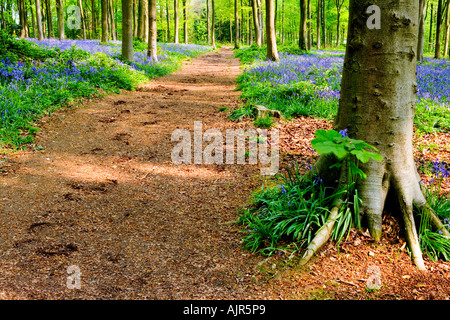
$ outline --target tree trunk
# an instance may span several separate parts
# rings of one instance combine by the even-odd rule
[[[209,0],[206,0],[206,20],[207,38],[207,42],[209,45],[211,41],[211,37],[210,20],[210,14],[209,9],[210,5],[209,4]]]
[[[442,0],[439,0],[438,3],[437,16],[436,23],[436,27],[435,46],[435,51],[434,58],[436,59],[440,59],[440,53],[441,47],[440,47],[442,19],[442,8],[443,8],[442,4]]]
[[[184,43],[187,44],[188,44],[188,20],[187,14],[188,16],[187,9],[187,1],[185,0],[183,0],[183,11],[184,29]]]
[[[85,41],[86,38],[86,23],[85,19],[84,10],[82,4],[82,0],[78,0],[78,5],[80,9],[81,21],[82,32],[82,36]]]
[[[44,38],[43,30],[42,28],[41,9],[40,0],[35,0],[36,11],[37,29],[37,37],[39,41],[42,41]]]
[[[307,0],[307,50],[309,50],[309,52],[312,48],[312,33],[311,26],[312,28],[311,20],[312,16],[311,7],[311,0]]]
[[[102,35],[101,42],[106,42],[108,39],[108,7],[108,0],[101,0],[101,10],[102,30]],[[56,0],[58,1],[60,0]]]
[[[322,0],[321,3],[321,23],[322,39],[323,47],[326,48],[327,46],[327,40],[326,21],[326,17],[325,4],[325,0]]]
[[[148,47],[148,51],[147,55],[156,61],[158,60],[157,57],[157,11],[156,13],[157,7],[156,0],[149,0],[149,32]]]
[[[25,38],[29,37],[28,25],[26,7],[24,0],[18,0],[18,7],[20,24],[22,28],[20,34],[20,38]]]
[[[444,51],[443,49],[444,56],[450,55],[449,54],[449,46],[450,26],[450,1],[447,1],[446,11],[445,20],[445,24],[444,43]]]
[[[262,43],[261,42],[260,23],[258,13],[257,3],[256,0],[252,0],[252,9],[254,26],[255,36],[256,43],[258,47],[261,47]]]
[[[179,8],[178,0],[174,0],[174,43],[177,44],[179,43]]]
[[[275,61],[279,60],[279,57],[277,47],[275,29],[274,1],[272,0],[266,0],[266,32],[267,54],[267,59],[270,60]]]
[[[234,47],[235,49],[239,49],[240,45],[239,36],[239,9],[238,0],[235,0],[234,3],[234,7],[235,25],[235,42]]]
[[[211,45],[214,50],[216,48],[215,37],[215,1],[213,0],[211,0]]]
[[[419,26],[418,37],[417,56],[417,60],[419,61],[423,60],[424,39],[425,35],[425,16],[426,4],[427,0],[419,0]]]
[[[122,59],[129,61],[133,61],[133,4],[132,0],[122,0]]]
[[[431,8],[430,21],[429,40],[428,38],[429,47],[430,51],[432,47],[432,38],[433,22],[434,13],[433,8],[433,3],[430,3]]]
[[[54,36],[53,25],[52,20],[52,16],[50,0],[44,0],[45,2],[46,11],[47,29],[48,38],[53,38]]]
[[[166,0],[166,11],[167,31],[168,41],[169,43],[171,38],[170,25],[170,17],[169,4],[168,0]]]
[[[367,178],[357,183],[358,192],[363,202],[361,212],[369,228],[371,236],[376,240],[380,240],[382,233],[382,212],[388,192],[395,199],[403,218],[406,237],[414,263],[421,269],[425,269],[419,244],[413,214],[413,204],[424,206],[425,200],[421,191],[413,155],[412,139],[417,87],[416,80],[416,57],[419,5],[417,1],[397,2],[393,6],[391,0],[366,1],[350,0],[348,40],[343,70],[339,108],[334,130],[348,129],[348,134],[353,138],[362,140],[377,147],[384,159],[382,162],[371,161],[359,167],[367,174]],[[373,30],[366,27],[367,16],[363,14],[368,7],[374,3],[381,8],[382,29]],[[319,164],[325,161],[318,161],[318,170],[323,171],[329,168],[320,168]]]
[[[62,0],[56,0],[56,4],[58,21],[58,36],[59,40],[64,40],[65,36],[65,27],[64,10]]]
[[[307,4],[306,0],[300,0],[300,18],[299,39],[299,47],[302,51],[307,49],[307,23],[306,19],[307,15]]]
[[[321,21],[321,1],[323,0],[317,0],[316,17],[316,35],[317,49],[319,50],[321,47],[321,35],[320,31]]]

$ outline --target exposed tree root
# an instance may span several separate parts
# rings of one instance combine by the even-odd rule
[[[320,249],[330,238],[332,234],[335,225],[336,219],[339,213],[340,207],[340,203],[332,208],[331,212],[324,226],[320,229],[311,242],[308,246],[306,250],[299,263],[301,265],[305,265]]]

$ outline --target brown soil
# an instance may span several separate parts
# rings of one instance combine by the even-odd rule
[[[239,61],[233,58],[232,49],[224,48],[186,62],[182,70],[148,83],[135,92],[126,92],[87,102],[78,108],[66,108],[41,121],[41,131],[34,148],[9,155],[1,178],[0,251],[0,298],[7,299],[312,299],[448,299],[450,295],[450,265],[441,261],[435,263],[426,258],[428,273],[422,274],[410,263],[397,221],[386,214],[384,239],[376,245],[364,232],[353,232],[338,252],[332,244],[326,245],[317,258],[305,267],[299,268],[283,253],[268,258],[242,250],[242,228],[232,223],[240,216],[237,210],[245,204],[251,193],[265,180],[256,165],[173,165],[170,154],[176,142],[171,142],[171,133],[179,127],[193,132],[193,121],[202,121],[204,129],[250,128],[250,122],[231,122],[226,119],[228,113],[218,111],[223,105],[231,109],[237,106],[239,93],[235,91],[235,80],[240,71]],[[283,151],[282,164],[295,160],[312,163],[309,143],[315,129],[330,126],[325,121],[304,118],[288,123],[279,123]],[[372,291],[365,289],[369,279],[368,268],[375,266],[380,268],[381,289]],[[81,289],[69,289],[67,267],[77,265],[81,272]],[[298,145],[282,143],[295,140]]]

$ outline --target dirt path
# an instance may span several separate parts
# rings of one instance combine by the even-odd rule
[[[171,134],[177,127],[193,131],[193,121],[202,121],[204,130],[210,128],[224,129],[236,125],[226,120],[226,114],[217,110],[223,106],[232,107],[236,106],[238,93],[234,91],[236,75],[240,72],[238,60],[232,58],[232,50],[223,49],[218,53],[213,52],[185,63],[183,70],[148,83],[137,91],[107,97],[75,109],[62,111],[45,120],[37,145],[43,150],[23,152],[11,157],[7,175],[1,178],[0,198],[2,202],[0,218],[1,242],[0,294],[4,297],[40,299],[103,298],[130,299],[136,298],[157,299],[228,299],[256,297],[248,287],[253,272],[246,253],[241,250],[238,228],[227,223],[237,218],[236,209],[243,204],[251,191],[257,184],[257,168],[248,166],[176,165],[171,162]],[[78,265],[82,274],[80,291],[66,288],[67,266]]]
[[[239,93],[235,91],[235,80],[240,71],[239,61],[233,58],[232,50],[224,48],[184,63],[183,70],[148,83],[138,90],[91,101],[81,107],[61,110],[51,117],[43,119],[35,150],[20,152],[9,157],[0,179],[0,299],[323,299],[450,299],[450,263],[426,261],[429,272],[423,275],[412,265],[395,221],[386,216],[383,231],[386,236],[377,245],[363,232],[353,232],[338,252],[332,244],[326,245],[316,260],[303,269],[294,268],[285,254],[266,258],[242,250],[240,228],[230,223],[238,217],[237,209],[241,207],[255,188],[261,185],[260,170],[254,165],[175,165],[170,158],[175,143],[170,140],[175,129],[186,129],[193,133],[194,121],[202,121],[203,129],[215,128],[224,132],[226,128],[249,127],[250,123],[234,123],[226,120],[226,113],[218,111],[220,107],[235,107]],[[292,159],[300,163],[311,161],[309,142],[317,128],[330,126],[325,121],[308,118],[299,118],[278,124],[283,153],[281,166]],[[69,289],[68,266],[76,266],[81,274],[80,289]],[[367,291],[367,282],[374,276],[367,271],[378,267],[382,287],[374,291]]]

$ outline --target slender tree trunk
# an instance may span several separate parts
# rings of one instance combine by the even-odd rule
[[[450,1],[447,1],[446,13],[445,18],[445,24],[444,43],[444,49],[443,51],[445,56],[449,55],[449,45],[450,27]]]
[[[234,9],[235,27],[235,42],[234,47],[235,49],[239,49],[240,45],[239,37],[239,9],[238,0],[234,0]]]
[[[54,36],[53,26],[52,19],[51,5],[50,0],[43,0],[45,1],[46,13],[47,26],[48,38],[53,38]]]
[[[149,32],[148,47],[148,51],[147,55],[156,61],[158,60],[157,55],[157,7],[156,0],[149,0]]]
[[[323,39],[322,44],[323,42],[323,47],[326,48],[327,46],[327,39],[326,20],[326,5],[325,0],[322,0],[321,3],[321,21],[322,27],[321,25],[322,31],[322,35]]]
[[[215,37],[215,1],[213,0],[211,0],[211,45],[214,50],[216,48]]]
[[[280,59],[278,54],[276,38],[275,29],[275,23],[274,0],[266,0],[266,32],[267,54],[267,59],[269,60],[276,61]]]
[[[174,0],[174,43],[177,44],[179,43],[179,4],[178,0]]]
[[[169,4],[169,0],[166,0],[166,15],[167,25],[167,29],[168,41],[170,42],[171,37],[170,26],[170,17]]]
[[[209,0],[206,0],[206,19],[207,37],[207,43],[210,44],[211,42],[211,37],[210,20],[210,14],[209,10],[210,6],[209,4]]]
[[[431,11],[430,18],[430,22],[429,39],[428,38],[429,46],[430,51],[432,48],[432,39],[433,23],[434,12],[433,9],[433,3],[430,3]]]
[[[417,60],[419,61],[423,60],[424,39],[425,35],[425,16],[426,4],[427,0],[419,0],[419,28],[418,35],[417,56]]]
[[[187,44],[188,44],[188,20],[187,5],[188,5],[186,0],[183,0],[183,11],[184,29],[184,43]]]
[[[20,24],[22,28],[20,34],[20,38],[25,38],[29,37],[28,23],[27,19],[27,15],[26,8],[24,0],[18,0],[18,6],[19,14]]]
[[[133,61],[133,4],[133,0],[122,0],[122,59],[129,61]]]
[[[321,47],[321,35],[320,31],[321,21],[321,1],[323,0],[317,0],[316,17],[316,35],[317,49],[319,50]]]
[[[307,0],[307,49],[310,51],[312,48],[312,29],[311,31],[312,23],[311,25],[312,14],[311,9],[312,11],[311,4],[311,0]]]
[[[302,51],[307,49],[307,23],[306,19],[307,15],[307,4],[306,0],[300,0],[300,18],[299,39],[299,47]]]
[[[63,4],[62,0],[56,0],[56,4],[58,21],[58,36],[59,40],[64,40],[65,36],[65,26],[64,11]]]
[[[35,0],[36,11],[37,27],[37,37],[39,41],[43,40],[44,39],[44,35],[42,27],[41,10],[40,0]]]
[[[256,43],[258,47],[261,47],[262,43],[261,42],[260,23],[258,13],[257,4],[256,0],[252,0],[252,8],[254,27],[255,33],[255,37]]]
[[[367,178],[357,183],[358,193],[363,202],[361,213],[367,223],[371,235],[377,241],[381,238],[382,228],[382,213],[389,191],[398,206],[403,218],[406,237],[414,263],[421,269],[425,269],[419,244],[413,213],[413,204],[424,206],[425,200],[420,189],[418,175],[414,161],[412,141],[417,86],[416,79],[416,54],[411,49],[417,46],[419,6],[418,1],[408,1],[396,2],[394,7],[391,0],[366,1],[350,0],[348,40],[343,70],[338,114],[335,123],[335,130],[347,129],[350,137],[362,140],[377,147],[384,160],[381,162],[371,161],[359,167],[367,174]],[[369,5],[375,4],[382,8],[381,13],[382,28],[375,31],[365,27],[367,17],[364,13]]]
[[[102,29],[102,33],[101,42],[104,42],[108,41],[108,0],[101,0],[101,13]],[[60,0],[56,0],[58,1]]]
[[[437,15],[436,24],[435,52],[434,57],[436,59],[440,59],[440,54],[441,48],[440,44],[441,38],[442,15],[442,0],[439,0],[438,3]]]
[[[97,36],[97,21],[96,6],[96,2],[97,1],[93,0],[91,2],[91,8],[92,26],[92,37],[94,40]]]
[[[86,24],[84,10],[82,4],[82,0],[78,0],[78,5],[80,9],[81,20],[82,34],[83,39],[86,39]]]

